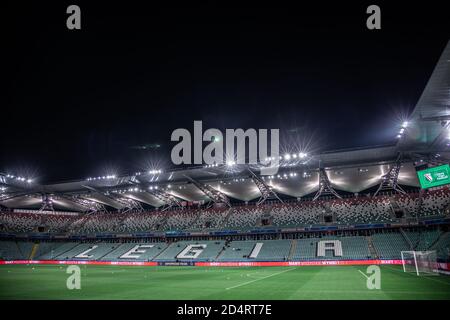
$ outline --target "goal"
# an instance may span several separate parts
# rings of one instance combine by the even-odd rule
[[[437,256],[436,251],[402,251],[401,253],[403,268],[404,272],[414,273],[418,275],[439,275],[438,270]]]

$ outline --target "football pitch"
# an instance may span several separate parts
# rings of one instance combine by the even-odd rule
[[[131,299],[135,300],[150,299],[161,300],[192,299],[196,300],[225,299],[233,300],[248,299],[308,300],[335,299],[380,299],[384,300],[401,299],[450,299],[450,276],[418,276],[403,272],[401,266],[381,266],[381,288],[369,290],[367,286],[367,266],[259,267],[169,267],[111,266],[80,265],[81,277],[81,289],[68,290],[66,283],[70,274],[66,273],[67,266],[53,265],[2,265],[0,269],[0,299]]]

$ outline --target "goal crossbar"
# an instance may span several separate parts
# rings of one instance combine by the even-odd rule
[[[402,264],[404,273],[405,272],[415,273],[418,276],[422,274],[434,275],[438,275],[438,267],[436,251],[401,251]]]

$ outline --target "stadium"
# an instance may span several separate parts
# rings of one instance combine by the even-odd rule
[[[237,300],[423,300],[450,300],[450,44],[448,42],[412,112],[397,124],[395,142],[389,144],[319,152],[305,149],[279,153],[277,173],[268,175],[262,174],[266,163],[243,164],[232,161],[170,168],[155,167],[150,170],[123,175],[114,173],[55,183],[40,183],[30,176],[7,172],[0,174],[0,300],[42,299]],[[138,149],[158,149],[159,145],[145,145]]]

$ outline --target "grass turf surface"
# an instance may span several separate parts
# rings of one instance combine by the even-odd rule
[[[67,266],[51,265],[2,265],[0,269],[0,299],[161,299],[165,300],[184,299],[228,299],[232,300],[243,299],[379,299],[387,300],[394,299],[450,299],[450,276],[420,276],[404,273],[400,266],[381,266],[381,290],[369,290],[366,286],[366,266],[256,267],[225,268],[217,267],[174,267],[104,266],[80,265],[81,275],[81,290],[67,290],[66,281],[70,275],[66,273]]]

